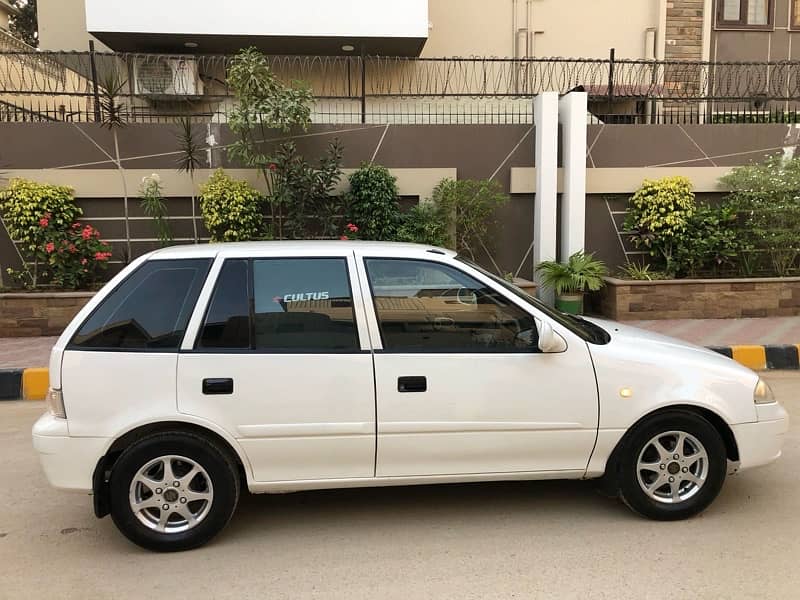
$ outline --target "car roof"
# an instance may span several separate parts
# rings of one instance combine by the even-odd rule
[[[373,253],[379,256],[418,256],[425,253],[431,253],[453,257],[457,253],[448,249],[419,244],[396,242],[323,240],[303,240],[301,241],[272,241],[189,244],[163,248],[150,253],[147,259],[175,259],[208,258],[220,255],[226,257],[266,256],[287,254],[295,256],[334,255],[345,255],[356,251]]]

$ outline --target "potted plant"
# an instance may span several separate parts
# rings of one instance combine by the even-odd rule
[[[555,305],[557,309],[570,314],[583,314],[583,296],[586,291],[598,291],[604,284],[603,277],[608,274],[607,268],[603,262],[595,259],[592,253],[586,254],[581,250],[570,256],[566,263],[551,261],[541,262],[536,271],[542,276],[542,286],[555,290],[556,298]]]

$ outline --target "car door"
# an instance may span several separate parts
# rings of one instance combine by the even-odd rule
[[[263,482],[374,477],[375,413],[372,356],[363,326],[363,308],[358,296],[352,255],[328,254],[311,258],[299,255],[248,257],[226,257],[215,263],[216,283],[203,291],[208,307],[192,318],[197,337],[184,348],[178,360],[178,405],[181,412],[205,418],[230,431],[249,457],[255,481]]]
[[[546,319],[531,306],[504,289],[501,293],[486,276],[447,257],[430,254],[425,259],[401,259],[364,256],[362,273],[373,328],[379,332],[380,346],[375,352],[378,427],[376,474],[380,477],[584,470],[595,442],[598,418],[598,399],[593,369],[585,341],[555,321],[552,328],[567,341],[567,350],[556,355],[539,352],[536,319]]]

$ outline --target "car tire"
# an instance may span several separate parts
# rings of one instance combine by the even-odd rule
[[[689,518],[705,510],[719,494],[727,472],[727,453],[724,441],[714,426],[699,414],[680,411],[669,411],[657,415],[638,426],[627,436],[618,458],[618,485],[621,498],[632,510],[645,517],[656,520],[669,521]]]
[[[129,540],[146,549],[162,552],[189,550],[204,545],[224,528],[231,518],[238,503],[240,488],[239,472],[232,458],[216,444],[200,435],[184,432],[167,432],[147,436],[125,450],[114,465],[110,476],[110,512],[115,525]]]

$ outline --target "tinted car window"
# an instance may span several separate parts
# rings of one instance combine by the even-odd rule
[[[218,277],[198,344],[198,348],[215,348],[246,349],[251,347],[248,290],[248,260],[237,260],[225,261]]]
[[[210,259],[192,259],[188,260],[152,260],[145,263],[109,294],[81,327],[72,340],[71,347],[85,349],[176,351],[181,343],[187,324],[210,266]]]
[[[538,332],[533,317],[512,303],[496,291],[458,270],[443,264],[416,260],[368,259],[366,265],[385,350],[416,352],[538,352]]]
[[[348,351],[358,350],[359,346],[346,260],[335,258],[318,258],[300,259],[259,259],[253,261],[254,321],[254,345],[257,350]]]

